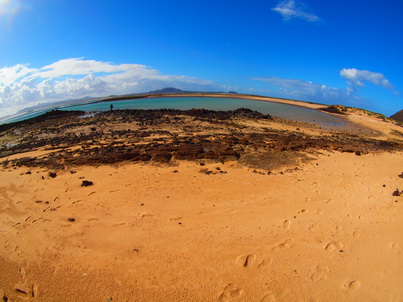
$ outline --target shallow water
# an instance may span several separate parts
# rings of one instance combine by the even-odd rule
[[[80,110],[88,112],[99,111],[106,111],[110,110],[110,105],[113,104],[114,110],[133,109],[175,109],[186,110],[194,108],[202,108],[212,110],[234,110],[240,108],[248,108],[262,113],[293,120],[317,123],[321,126],[326,127],[340,127],[346,125],[343,119],[318,111],[301,107],[278,103],[246,99],[213,97],[160,97],[158,98],[140,98],[128,100],[94,103],[85,102],[73,105],[65,106],[57,106],[27,113],[2,121],[8,123],[23,120],[37,116],[53,109],[66,110]]]
[[[202,108],[212,110],[234,110],[240,108],[248,108],[263,113],[289,119],[316,123],[327,126],[341,126],[345,125],[344,120],[340,118],[318,111],[296,106],[271,102],[244,99],[212,97],[161,97],[159,98],[147,98],[128,100],[109,102],[86,104],[64,108],[61,110],[81,110],[89,112],[92,111],[106,111],[110,110],[110,104],[113,104],[114,110],[123,109],[176,109],[185,110],[195,108]]]

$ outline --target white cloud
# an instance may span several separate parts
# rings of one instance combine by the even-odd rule
[[[304,20],[310,22],[317,22],[321,20],[318,16],[310,12],[308,7],[304,4],[302,2],[298,2],[294,0],[286,0],[278,3],[276,7],[272,8],[272,12],[273,10],[283,16],[283,20],[289,20],[293,18],[296,18]]]
[[[205,91],[220,90],[220,86],[214,82],[197,78],[180,75],[163,75],[156,69],[144,65],[134,64],[116,64],[80,58],[63,59],[41,68],[30,68],[28,64],[19,64],[14,66],[0,68],[0,117],[12,114],[23,108],[42,103],[86,97],[95,97],[144,92],[169,87],[174,87],[184,90],[196,90]]]
[[[347,80],[349,87],[346,88],[349,93],[354,93],[357,87],[365,87],[365,82],[369,82],[376,85],[389,89],[394,93],[393,86],[387,78],[381,73],[364,70],[360,70],[353,68],[348,69],[344,68],[339,72],[341,77]]]
[[[368,105],[368,102],[357,96],[348,94],[347,90],[330,87],[329,86],[318,83],[296,79],[290,79],[274,77],[267,78],[253,78],[253,80],[257,80],[267,82],[279,90],[273,93],[280,97],[290,98],[298,100],[309,101],[327,104],[339,104],[351,106],[361,106]]]

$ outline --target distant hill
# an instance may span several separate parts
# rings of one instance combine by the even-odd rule
[[[144,93],[140,93],[143,94],[185,94],[192,94],[201,93],[205,93],[207,92],[196,91],[184,91],[180,89],[171,87],[167,87],[159,90],[151,91]],[[209,93],[213,93],[222,94],[226,92],[218,91],[216,92],[208,92]],[[237,92],[233,91],[229,91],[228,94],[237,94]]]
[[[390,118],[395,120],[398,121],[403,122],[403,110],[400,110],[400,111],[396,113],[391,116],[390,117]]]
[[[167,87],[159,90],[151,91],[147,92],[147,94],[165,94],[182,93],[188,93],[188,91],[183,91],[180,89],[175,88],[171,87]]]

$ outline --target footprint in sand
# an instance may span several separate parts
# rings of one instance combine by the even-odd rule
[[[119,223],[114,223],[112,226],[114,227],[127,225],[127,223],[125,222],[121,222]]]
[[[334,241],[332,241],[326,245],[325,248],[326,251],[331,251],[329,252],[335,251],[339,251],[343,248],[343,244],[340,242]]]
[[[271,294],[266,294],[261,300],[261,302],[276,302],[278,301],[273,293],[269,293]]]
[[[391,243],[389,246],[391,250],[397,251],[399,249],[399,245],[395,243]]]
[[[237,286],[232,283],[229,283],[224,289],[224,290],[219,297],[219,301],[222,302],[232,301],[238,298],[243,294],[243,290],[239,288],[237,288]]]
[[[343,232],[343,228],[341,226],[337,226],[335,227],[336,233],[337,235],[341,235]]]
[[[348,290],[354,290],[360,287],[361,286],[361,282],[357,281],[358,280],[348,279],[347,281],[343,282],[342,287],[343,289]]]
[[[273,292],[266,293],[260,301],[263,302],[271,302],[286,301],[285,296],[289,293],[289,289],[285,288],[282,292],[274,294]]]
[[[289,229],[290,227],[291,221],[287,220],[286,219],[283,223],[283,227],[286,229]]]
[[[358,229],[357,229],[353,231],[353,237],[355,238],[359,238],[361,235],[361,231]]]
[[[236,263],[241,264],[243,267],[248,268],[246,267],[251,267],[254,262],[256,259],[256,255],[252,254],[248,254],[250,255],[243,255],[239,256],[236,260]]]
[[[287,240],[279,244],[275,245],[272,249],[272,251],[286,249],[291,247],[293,242],[293,240],[291,239],[287,239]]]
[[[170,218],[170,221],[179,221],[183,219],[183,217],[173,217],[175,218]]]
[[[251,269],[256,268],[260,270],[265,270],[268,268],[272,261],[270,258],[262,260],[256,261],[257,258],[255,254],[251,254],[247,255],[242,255],[237,257],[236,262],[239,265],[245,268],[247,268]]]
[[[323,265],[319,265],[316,267],[316,271],[312,274],[311,279],[314,281],[323,281],[327,280],[329,271],[329,269],[327,266]]]
[[[22,283],[18,283],[15,287],[15,291],[18,298],[25,300],[29,300],[31,297],[34,298],[38,297],[39,293],[39,288],[37,284],[29,284],[28,282],[24,282]]]

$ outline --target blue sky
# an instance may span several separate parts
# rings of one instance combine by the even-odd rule
[[[173,0],[169,1],[43,0],[0,0],[0,117],[39,103],[78,98],[142,92],[167,87],[175,87],[188,90],[215,91],[230,91],[280,97],[331,104],[341,104],[363,108],[389,115],[403,108],[403,79],[401,70],[403,66],[403,0],[347,0],[330,1],[306,0],[226,1],[214,0],[193,1]]]

